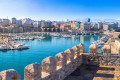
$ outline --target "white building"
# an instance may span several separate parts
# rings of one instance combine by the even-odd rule
[[[90,30],[90,28],[91,24],[88,22],[81,22],[80,27],[81,32],[82,31],[86,31]]]
[[[38,27],[39,25],[38,21],[34,21],[33,23],[33,27]]]
[[[22,25],[26,24],[27,23],[32,23],[32,20],[30,18],[26,18],[22,20]]]
[[[105,29],[111,30],[112,29],[117,29],[118,27],[118,23],[116,22],[104,22],[103,27]],[[106,26],[107,24],[108,28],[106,28]]]
[[[108,24],[103,24],[103,30],[108,30],[109,26]]]

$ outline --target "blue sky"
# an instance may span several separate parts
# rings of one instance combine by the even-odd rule
[[[9,18],[14,17],[18,18],[19,19],[26,18],[30,18],[38,20],[64,20],[68,19],[73,20],[80,18],[87,18],[89,17],[93,19],[119,19],[120,17],[120,1],[118,0],[0,0],[0,18],[6,18],[8,16]]]

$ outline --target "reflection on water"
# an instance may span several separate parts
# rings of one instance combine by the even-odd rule
[[[83,43],[85,46],[85,52],[88,52],[89,50],[89,46],[91,43],[92,42],[98,40],[98,38],[102,37],[102,35],[90,35],[92,36],[88,35],[83,36],[81,35],[80,37],[74,38],[67,38],[53,37],[45,34],[43,35],[47,38],[43,40],[25,40],[21,41],[21,42],[26,44],[30,46],[29,49],[20,51],[18,50],[10,50],[5,52],[1,51],[0,54],[0,71],[10,69],[14,69],[18,71],[22,76],[22,80],[23,78],[25,65],[26,67],[29,64],[37,62],[41,64],[41,61],[45,58],[49,56],[51,56],[55,57],[56,54],[60,52],[64,51],[69,48],[72,48],[74,46],[80,44],[78,43]]]

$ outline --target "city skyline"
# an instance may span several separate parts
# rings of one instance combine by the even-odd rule
[[[104,1],[96,0],[98,1],[94,0],[91,1],[87,0],[81,1],[83,0],[49,0],[35,0],[37,1],[31,0],[0,0],[0,8],[1,12],[0,14],[0,18],[7,18],[7,15],[9,19],[13,17],[16,17],[17,19],[30,18],[36,20],[41,20],[64,21],[68,19],[71,20],[75,20],[79,18],[83,19],[84,18],[88,18],[90,17],[92,19],[119,19],[120,15],[119,17],[120,11],[119,12],[120,7],[119,2],[120,1],[114,0],[114,2],[110,0],[109,1],[107,0],[103,2]]]

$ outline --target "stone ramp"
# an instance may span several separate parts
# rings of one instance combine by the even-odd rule
[[[102,66],[98,67],[100,66],[97,66],[93,65],[95,66],[91,65],[84,65],[80,66],[77,70],[76,68],[76,71],[75,71],[63,80],[120,80],[120,67],[118,66],[119,67],[115,66]]]

